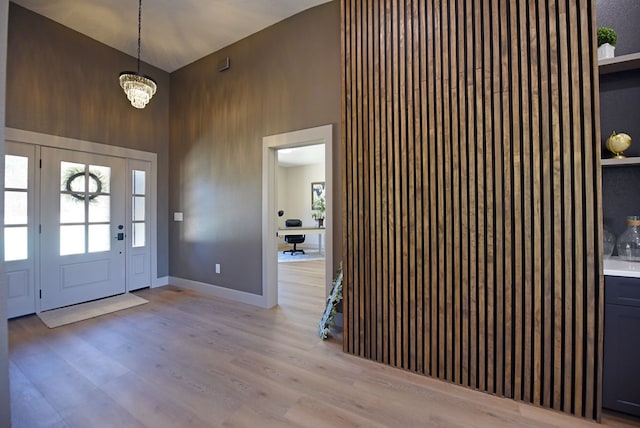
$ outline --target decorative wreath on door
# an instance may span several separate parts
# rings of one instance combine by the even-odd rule
[[[98,174],[89,171],[89,179],[94,181],[96,185],[96,191],[89,193],[79,193],[73,190],[73,182],[77,179],[86,175],[86,172],[83,170],[74,170],[69,172],[68,176],[64,179],[65,185],[65,190],[75,199],[79,201],[86,201],[84,200],[92,201],[99,196],[102,191],[104,185],[103,181],[105,178]]]

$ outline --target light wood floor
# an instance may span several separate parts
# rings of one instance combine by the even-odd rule
[[[34,315],[9,321],[12,406],[14,427],[154,427],[332,427],[355,426],[382,427],[598,427],[591,422],[472,391],[344,354],[337,340],[320,341],[317,334],[317,327],[324,304],[323,261],[280,264],[280,307],[269,310],[203,296],[171,286],[138,292],[151,303],[110,315],[49,330]],[[633,421],[607,416],[605,426],[633,426]]]

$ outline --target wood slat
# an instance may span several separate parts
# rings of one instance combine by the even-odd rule
[[[390,363],[390,350],[392,347],[390,341],[390,310],[389,285],[391,282],[388,277],[389,271],[388,265],[389,255],[388,222],[388,209],[384,208],[379,210],[381,214],[381,243],[383,256],[381,257],[382,279],[383,317],[382,334],[383,338],[382,361],[386,363]],[[386,77],[386,54],[387,42],[386,33],[385,6],[383,2],[380,2],[377,9],[378,13],[379,34],[380,46],[379,52],[380,58],[379,62],[380,84],[380,123],[387,125],[388,113],[386,107],[387,92]],[[387,155],[388,151],[388,126],[380,126],[380,152],[381,156],[380,163],[380,189],[388,188],[388,159]],[[382,207],[389,207],[389,196],[388,192],[380,192]]]
[[[429,240],[430,250],[430,258],[427,267],[429,274],[429,281],[426,286],[430,297],[429,313],[430,319],[429,333],[430,337],[430,347],[429,351],[431,364],[428,372],[431,376],[438,377],[438,348],[438,303],[437,288],[439,271],[431,268],[438,261],[438,237],[437,206],[436,201],[438,185],[436,181],[436,167],[440,159],[437,154],[437,145],[435,140],[436,103],[434,84],[426,84],[433,78],[435,71],[435,63],[432,58],[435,47],[436,31],[434,6],[433,2],[427,2],[426,29],[427,36],[425,57],[429,51],[431,55],[427,63],[427,72],[424,83],[427,88],[427,99],[425,103],[428,107],[429,112],[426,125],[428,131],[429,151],[429,167],[428,171],[429,203],[428,223],[430,228]]]
[[[424,340],[423,328],[424,322],[424,289],[423,264],[425,257],[423,242],[424,231],[423,178],[423,165],[422,161],[423,147],[422,124],[421,120],[424,107],[421,103],[416,103],[413,126],[414,144],[415,144],[414,155],[415,180],[413,194],[415,205],[415,210],[414,214],[416,223],[415,234],[416,255],[414,260],[415,268],[415,282],[413,286],[415,290],[415,329],[416,341],[415,345],[416,351],[416,371],[423,373],[425,369]],[[413,1],[412,15],[416,17],[413,27],[411,55],[415,58],[413,62],[413,82],[411,90],[414,100],[421,100],[421,71],[424,64],[421,53],[422,45],[420,26],[422,14],[420,8],[424,3],[420,1]]]
[[[452,360],[452,380],[456,383],[461,384],[461,353],[462,320],[461,307],[462,285],[462,257],[460,256],[462,248],[461,217],[461,196],[462,196],[460,175],[461,169],[461,155],[462,151],[460,135],[460,99],[459,92],[461,86],[459,80],[459,42],[458,38],[459,26],[458,4],[454,1],[450,1],[448,13],[450,49],[450,60],[451,64],[448,78],[451,91],[451,121],[450,125],[451,135],[452,186],[452,228],[454,237],[451,256],[452,260],[452,276],[453,289],[451,295],[452,304],[450,308],[453,321],[450,327],[451,334]]]
[[[466,75],[469,62],[466,56],[466,34],[467,20],[466,5],[462,4],[458,9],[458,26],[457,30],[458,46],[458,65],[457,78],[458,82],[459,132],[460,163],[459,174],[461,196],[460,209],[460,268],[461,272],[460,283],[459,305],[461,326],[459,345],[461,356],[460,378],[455,379],[456,383],[469,385],[469,325],[470,321],[469,312],[469,267],[462,263],[462,260],[469,260],[470,254],[469,236],[468,232],[470,225],[469,212],[468,163],[469,154],[468,149],[468,105],[466,81]]]
[[[513,398],[513,363],[512,352],[514,340],[513,335],[513,305],[512,301],[513,267],[509,268],[506,260],[511,259],[513,264],[513,241],[512,234],[514,229],[512,217],[513,213],[512,204],[513,193],[511,168],[513,163],[508,160],[513,159],[512,154],[511,144],[501,144],[502,141],[511,141],[512,132],[510,120],[512,109],[509,70],[510,72],[509,42],[511,33],[508,24],[509,9],[511,5],[509,0],[500,0],[499,9],[507,12],[500,14],[501,42],[501,75],[502,115],[499,120],[501,121],[503,135],[501,141],[496,142],[502,146],[503,154],[500,160],[504,185],[503,206],[503,244],[502,263],[504,271],[503,317],[499,323],[503,325],[504,343],[504,369],[503,374],[504,396]],[[498,389],[497,394],[502,394]]]
[[[369,125],[376,141],[382,141],[381,128],[373,125],[382,121],[381,108],[382,100],[381,96],[380,63],[381,51],[380,40],[377,36],[380,32],[379,8],[375,7],[371,12],[370,17],[369,40],[372,59],[374,64],[372,86],[374,107],[369,119]],[[384,343],[387,312],[386,307],[384,271],[381,263],[376,263],[375,270],[376,302],[376,341],[375,345],[376,359],[385,361]],[[383,151],[382,144],[377,144],[372,147],[372,171],[374,183],[374,189],[382,187],[382,176],[376,173],[382,169],[382,155]],[[382,211],[375,208],[381,204],[385,205],[384,195],[374,192],[375,201],[371,208],[375,217],[373,230],[381,231],[384,225]],[[373,234],[375,241],[375,260],[383,260],[383,234]]]
[[[583,413],[588,415],[600,412],[598,397],[601,392],[601,387],[596,381],[599,372],[598,363],[601,359],[599,355],[597,316],[602,310],[602,305],[598,308],[599,289],[598,283],[603,281],[601,271],[600,248],[602,227],[600,210],[585,209],[589,207],[600,206],[599,190],[600,184],[600,171],[599,167],[600,155],[599,133],[595,134],[585,131],[583,140],[584,178],[586,184],[583,189],[585,198],[584,202],[585,246],[586,263],[582,266],[585,271],[584,289],[585,293],[585,327],[584,332],[586,363],[584,368],[583,381],[585,392]],[[586,75],[582,89],[584,111],[582,115],[582,120],[586,130],[597,129],[599,125],[596,118],[600,114],[595,109],[598,90],[597,76],[594,72],[595,56],[592,50],[594,35],[594,23],[591,18],[595,13],[595,8],[591,8],[589,2],[580,2],[580,24],[582,61],[581,68]]]
[[[513,178],[513,222],[512,226],[513,242],[512,265],[513,273],[513,299],[511,303],[514,311],[513,326],[514,346],[512,350],[512,355],[514,359],[513,388],[513,397],[517,400],[522,399],[523,353],[515,351],[523,348],[522,298],[523,294],[522,286],[523,270],[522,250],[523,242],[521,232],[522,207],[521,200],[518,196],[522,194],[522,182],[520,174],[522,162],[521,140],[522,136],[521,128],[519,123],[513,123],[512,118],[520,112],[522,102],[520,97],[521,77],[520,63],[521,59],[519,49],[521,27],[519,23],[520,12],[523,2],[519,1],[510,4],[509,11],[511,49],[509,82],[511,97],[511,108],[509,118],[505,120],[511,125],[513,143],[512,147],[513,155],[509,173]]]
[[[494,289],[495,309],[495,338],[494,342],[495,352],[495,372],[496,380],[493,392],[499,395],[504,394],[504,284],[504,248],[502,244],[504,240],[504,191],[503,164],[505,157],[503,153],[504,141],[502,134],[503,130],[502,115],[502,101],[503,79],[501,42],[504,38],[500,11],[501,6],[499,0],[492,0],[492,34],[496,35],[492,40],[492,77],[493,116],[491,120],[495,123],[493,143],[494,156],[492,168],[495,181],[494,191],[495,209],[494,255],[495,265],[495,285]]]
[[[558,2],[557,39],[558,47],[555,52],[556,68],[552,70],[552,79],[555,83],[559,96],[553,99],[553,141],[562,141],[569,132],[569,121],[562,121],[562,117],[566,117],[568,110],[565,103],[560,104],[560,100],[567,99],[571,77],[569,73],[568,58],[567,36],[566,32],[559,30],[569,25],[565,1]],[[552,382],[553,386],[551,407],[558,410],[562,409],[563,361],[563,299],[562,280],[564,255],[562,251],[555,251],[554,256],[554,269],[553,276],[554,280],[553,299],[553,365]],[[554,207],[563,207],[561,190],[564,186],[563,153],[561,145],[557,144],[553,146],[554,196]],[[562,211],[556,210],[553,226],[553,239],[552,248],[563,243]]]

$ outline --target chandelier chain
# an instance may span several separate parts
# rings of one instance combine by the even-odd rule
[[[140,63],[141,41],[141,8],[142,0],[139,0],[139,4],[138,23],[138,30],[137,51],[137,71],[139,74],[140,70]]]

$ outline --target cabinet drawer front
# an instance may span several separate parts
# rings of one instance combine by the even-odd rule
[[[640,278],[633,278],[609,276],[605,276],[605,300],[607,304],[612,304],[637,307],[640,307]]]
[[[606,304],[605,309],[604,343],[603,382],[603,407],[640,416],[640,363],[640,308],[627,306]]]

